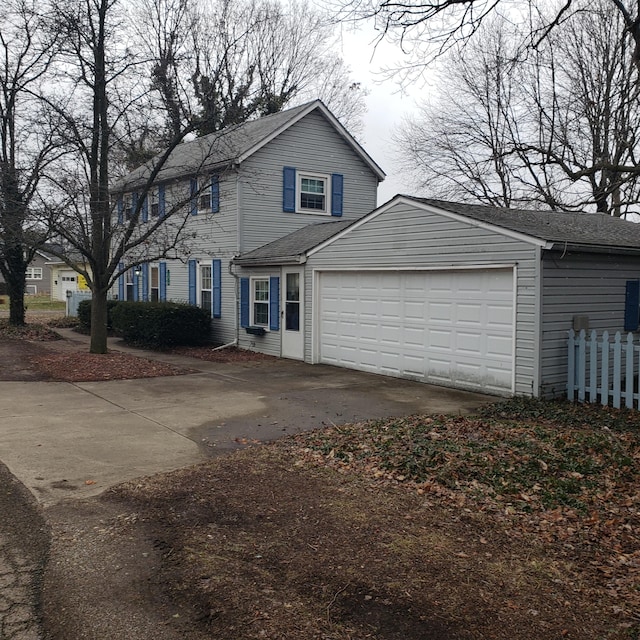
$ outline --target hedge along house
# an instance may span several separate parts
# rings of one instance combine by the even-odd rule
[[[315,221],[331,219],[354,220],[370,212],[376,205],[377,187],[385,174],[320,100],[296,107],[178,145],[159,173],[151,192],[141,206],[140,226],[166,214],[174,206],[184,206],[185,241],[175,250],[175,259],[144,261],[144,255],[120,266],[126,270],[112,291],[120,299],[185,301],[210,309],[213,319],[214,338],[219,342],[229,343],[237,340],[239,328],[239,283],[230,268],[231,258],[286,235]],[[138,199],[137,193],[150,174],[150,165],[144,165],[125,177],[116,187],[118,221],[122,223],[129,219]],[[269,288],[279,287],[279,282],[256,282],[252,296],[269,299]]]
[[[398,196],[355,222],[329,222],[308,227],[241,256],[234,261],[242,283],[241,320],[244,326],[239,345],[268,353],[460,388],[503,395],[560,396],[566,391],[568,329],[577,328],[618,331],[638,326],[638,298],[625,293],[637,291],[640,277],[640,225],[604,215],[511,210],[402,196]],[[254,281],[272,282],[277,278],[283,285],[279,298],[273,287],[269,294],[269,310],[251,294]],[[301,284],[298,298],[288,289],[298,280]]]

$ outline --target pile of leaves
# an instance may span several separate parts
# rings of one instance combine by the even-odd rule
[[[372,421],[300,434],[290,442],[303,462],[332,467],[343,473],[353,473],[383,485],[396,485],[425,497],[431,504],[450,504],[459,509],[490,514],[516,536],[532,535],[556,547],[569,558],[585,560],[574,567],[580,574],[585,565],[594,571],[584,589],[606,590],[629,615],[640,610],[640,426],[640,412],[517,399],[487,407],[480,417],[442,416],[422,416]]]
[[[28,340],[35,341],[53,341],[61,339],[60,335],[54,331],[46,324],[34,322],[23,325],[17,326],[9,324],[8,319],[0,319],[0,338]]]
[[[154,361],[119,352],[112,352],[105,354],[93,354],[85,352],[63,352],[51,351],[31,358],[32,364],[45,373],[53,380],[68,382],[86,382],[145,378],[191,374],[191,370],[177,367],[166,363]]]

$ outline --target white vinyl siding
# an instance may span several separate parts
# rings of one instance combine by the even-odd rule
[[[308,258],[306,274],[306,324],[310,327],[313,318],[312,301],[318,302],[313,289],[314,283],[313,271],[344,268],[353,269],[395,269],[450,268],[489,265],[516,269],[515,340],[514,366],[515,370],[515,394],[537,395],[534,385],[538,363],[536,352],[539,334],[539,304],[536,280],[540,276],[535,247],[527,242],[504,235],[495,231],[417,208],[409,204],[399,203],[367,221]],[[317,329],[313,336],[308,332],[304,358],[309,361],[317,357]]]

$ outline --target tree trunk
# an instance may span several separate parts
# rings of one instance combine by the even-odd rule
[[[92,291],[91,316],[91,329],[90,352],[97,354],[107,354],[107,289]]]
[[[10,301],[9,324],[15,326],[21,326],[25,325],[25,306],[24,302],[25,288],[25,283],[24,279],[9,277],[6,283]]]

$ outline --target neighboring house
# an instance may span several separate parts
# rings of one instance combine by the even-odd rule
[[[60,258],[56,256],[49,259],[47,265],[50,270],[50,285],[51,297],[53,300],[66,301],[69,293],[89,291],[85,278],[78,273],[75,269]],[[78,268],[89,269],[81,255],[74,255],[73,251],[64,253],[72,264],[76,265]],[[59,255],[62,249],[60,245],[55,245],[54,251]]]
[[[320,220],[355,220],[370,212],[376,205],[377,186],[385,174],[319,100],[234,127],[179,145],[162,168],[152,190],[141,206],[141,226],[163,216],[173,207],[183,203],[188,217],[185,232],[188,243],[183,260],[159,260],[132,267],[120,278],[113,292],[120,299],[185,301],[207,308],[212,313],[214,337],[218,342],[227,343],[237,340],[240,332],[239,279],[230,269],[232,258]],[[270,279],[251,280],[249,293],[258,312],[251,322],[277,332],[280,321],[276,306],[282,289],[278,274]],[[149,167],[145,165],[132,172],[116,186],[118,224],[128,219],[149,174]]]
[[[51,292],[51,268],[49,263],[52,258],[45,250],[38,250],[26,269],[25,292],[28,295],[49,295]],[[4,279],[0,273],[0,289],[4,289]]]
[[[339,221],[309,226],[235,258],[234,267],[240,278],[241,316],[240,346],[272,354],[499,395],[556,396],[565,394],[567,371],[567,333],[572,327],[613,331],[638,328],[640,271],[640,225],[605,215],[511,210],[399,196],[354,222]],[[256,292],[268,292],[273,279],[282,283],[279,296],[264,301]]]

